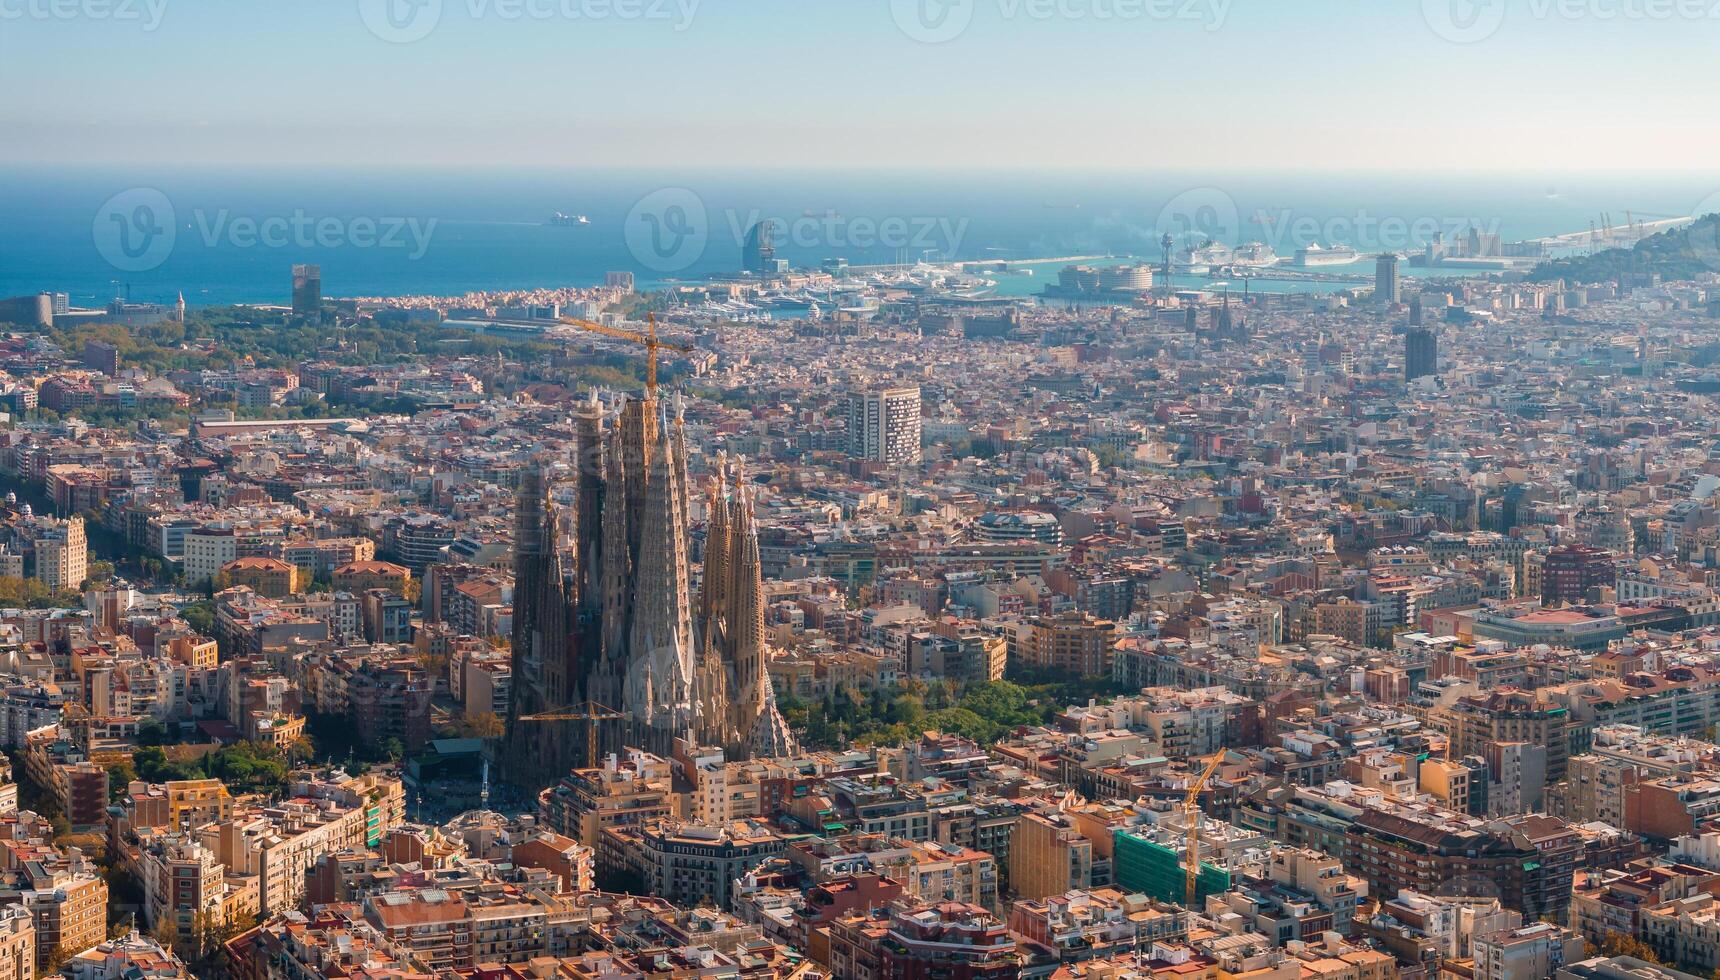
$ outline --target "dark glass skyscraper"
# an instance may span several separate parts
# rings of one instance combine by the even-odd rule
[[[297,264],[292,267],[292,291],[291,300],[293,316],[309,316],[320,312],[322,304],[322,293],[320,271],[320,266],[307,264]]]
[[[1405,335],[1405,381],[1413,381],[1418,378],[1438,374],[1438,346],[1437,337],[1433,331],[1424,327],[1410,328]]]
[[[748,232],[743,246],[742,257],[742,271],[766,274],[777,271],[775,252],[776,225],[774,220],[766,219],[755,224]]]

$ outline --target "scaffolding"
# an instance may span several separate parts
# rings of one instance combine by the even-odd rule
[[[1162,902],[1186,906],[1186,873],[1182,854],[1176,849],[1155,842],[1130,831],[1118,831],[1115,836],[1114,863],[1114,880],[1121,889],[1128,893],[1139,893]],[[1226,870],[1206,862],[1201,862],[1197,880],[1197,903],[1203,903],[1206,896],[1228,892],[1232,886],[1232,875]]]

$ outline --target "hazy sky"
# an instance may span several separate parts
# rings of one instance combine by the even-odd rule
[[[0,163],[578,166],[1247,167],[1278,169],[1701,170],[1720,160],[1719,6],[1712,0],[832,0],[0,0]]]

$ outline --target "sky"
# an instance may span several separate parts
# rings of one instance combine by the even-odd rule
[[[1085,170],[1216,167],[1319,171],[1699,171],[1720,158],[1720,72],[1720,4],[1713,0],[0,0],[0,166],[168,165],[349,167],[1050,168]]]

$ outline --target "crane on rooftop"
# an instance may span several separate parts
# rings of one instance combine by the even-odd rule
[[[694,353],[694,348],[658,339],[655,314],[651,312],[648,316],[648,332],[643,335],[630,330],[572,317],[560,317],[559,322],[563,325],[646,347],[648,357],[647,374],[647,392],[653,398],[657,390],[657,375],[659,351],[664,349],[686,354]]]
[[[1199,859],[1199,820],[1201,813],[1198,803],[1200,795],[1224,760],[1226,752],[1221,750],[1215,754],[1204,771],[1188,790],[1183,807],[1188,838],[1187,845],[1185,905],[1190,911],[1198,911],[1195,906],[1197,898]]]

